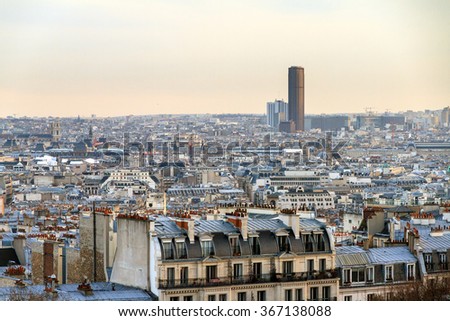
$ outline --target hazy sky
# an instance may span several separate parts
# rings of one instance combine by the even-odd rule
[[[346,1],[324,0],[198,0],[52,0],[0,0],[0,117],[15,114],[19,116],[87,116],[91,114],[110,116],[133,114],[177,113],[265,113],[265,102],[277,99],[287,100],[287,68],[293,64],[305,67],[305,113],[363,112],[366,106],[382,112],[388,109],[393,111],[441,108],[450,104],[450,0],[350,0]]]

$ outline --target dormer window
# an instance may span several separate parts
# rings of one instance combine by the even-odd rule
[[[324,234],[321,234],[316,237],[318,237],[318,241],[317,245],[318,247],[318,251],[325,251],[325,241],[323,235]]]
[[[389,266],[385,266],[385,282],[392,282],[393,280],[393,266],[391,265],[387,265]]]
[[[302,239],[304,244],[305,250],[305,252],[313,252],[313,236],[310,234],[306,235],[303,235]]]
[[[260,255],[260,248],[259,237],[249,237],[249,242],[251,249],[252,256],[253,255]]]
[[[167,260],[174,259],[174,253],[173,244],[171,240],[163,240],[162,244],[163,248],[163,256],[165,260]]]
[[[202,252],[203,257],[207,257],[215,254],[212,240],[204,240],[200,242],[202,243],[201,244]]]
[[[229,238],[231,251],[232,256],[240,256],[241,254],[240,246],[239,242],[239,238],[237,237],[231,237]]]
[[[186,245],[184,241],[177,241],[176,244],[176,250],[178,259],[183,259],[187,258],[187,254]]]
[[[278,246],[279,248],[279,252],[289,252],[290,250],[290,243],[288,239],[288,236],[284,235],[280,235],[278,237],[277,235]]]

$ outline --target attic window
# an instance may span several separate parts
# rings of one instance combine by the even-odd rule
[[[318,237],[318,241],[317,246],[318,244],[318,251],[325,251],[325,241],[323,236],[322,234],[317,236]]]
[[[279,252],[289,252],[290,250],[290,243],[287,236],[283,235],[279,236],[277,236],[277,240],[279,249]]]
[[[181,259],[187,258],[186,244],[185,244],[184,240],[182,241],[178,241],[174,244],[176,244],[176,248],[177,256],[180,260]]]
[[[302,239],[304,244],[305,250],[305,252],[313,252],[313,241],[314,243],[313,236],[310,234],[306,235],[303,235]]]
[[[256,237],[254,236],[249,238],[249,242],[251,249],[252,256],[253,255],[260,255],[260,248],[259,237]]]
[[[163,247],[163,252],[164,258],[165,260],[174,259],[174,253],[173,244],[174,243],[170,242],[163,241],[162,245]]]
[[[231,251],[232,256],[240,256],[241,254],[240,246],[238,237],[231,237],[229,238]]]
[[[202,256],[205,257],[207,257],[215,254],[212,240],[205,240],[201,241],[202,252]]]

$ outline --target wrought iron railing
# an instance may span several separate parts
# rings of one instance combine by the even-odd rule
[[[187,279],[176,279],[172,280],[162,279],[159,280],[159,289],[191,287],[201,287],[218,286],[240,284],[265,283],[272,282],[287,282],[300,281],[317,280],[338,278],[338,273],[334,270],[327,270],[322,272],[308,272],[286,273],[275,273],[255,275],[249,275],[238,277],[197,278]]]

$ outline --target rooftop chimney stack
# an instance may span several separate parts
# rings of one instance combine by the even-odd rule
[[[242,237],[244,241],[247,241],[248,235],[248,219],[247,210],[245,209],[236,209],[234,213],[232,213],[226,214],[227,221],[232,224],[238,229],[240,230]]]
[[[179,214],[175,217],[175,221],[178,227],[179,227],[187,232],[190,243],[193,244],[195,241],[195,223],[194,219],[191,218],[190,214]]]
[[[300,237],[300,215],[294,210],[288,210],[279,214],[279,217],[283,222],[285,224],[292,228],[295,238],[295,239],[299,239]]]

